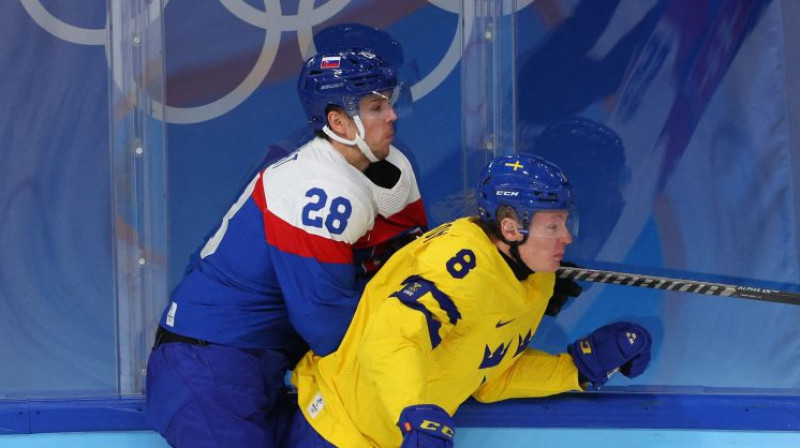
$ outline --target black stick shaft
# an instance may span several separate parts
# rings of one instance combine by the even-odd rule
[[[575,281],[585,281],[643,287],[654,289],[728,297],[743,298],[755,300],[800,305],[800,293],[789,292],[771,289],[697,281],[602,270],[589,269],[573,267],[562,267],[556,272],[560,278]]]

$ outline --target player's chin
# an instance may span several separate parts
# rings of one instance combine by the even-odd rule
[[[543,272],[553,272],[557,271],[560,267],[560,258],[552,258],[546,263],[546,268],[539,271]]]
[[[390,150],[390,147],[388,143],[386,145],[382,145],[378,148],[373,149],[373,153],[378,159],[383,160],[387,158],[389,154]]]
[[[560,267],[560,263],[555,263],[550,259],[545,260],[539,260],[535,262],[531,263],[525,263],[532,271],[537,272],[554,272]]]

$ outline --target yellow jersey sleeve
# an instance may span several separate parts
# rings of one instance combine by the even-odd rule
[[[514,398],[543,397],[573,390],[582,390],[578,381],[578,374],[577,369],[570,355],[566,353],[554,355],[535,349],[528,348],[517,359],[512,366],[501,375],[483,384],[472,396],[477,400],[483,402],[492,402]]]

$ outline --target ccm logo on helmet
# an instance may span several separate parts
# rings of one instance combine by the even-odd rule
[[[496,196],[519,196],[519,192],[517,191],[507,191],[499,190],[496,192]]]

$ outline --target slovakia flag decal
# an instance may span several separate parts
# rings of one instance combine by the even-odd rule
[[[341,57],[337,56],[333,57],[323,57],[321,63],[320,67],[321,69],[332,68],[338,68],[340,67],[340,63]]]

